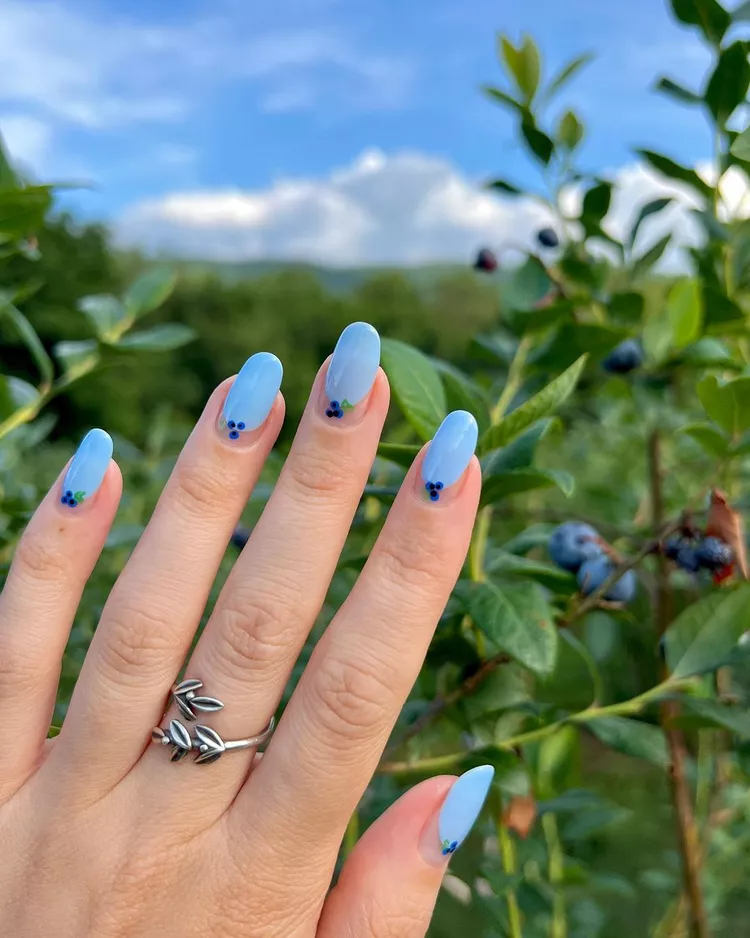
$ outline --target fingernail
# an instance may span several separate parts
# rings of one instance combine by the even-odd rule
[[[440,810],[438,821],[438,834],[439,846],[442,856],[448,856],[458,848],[468,835],[477,820],[488,794],[494,775],[494,768],[490,765],[482,765],[468,771],[459,777],[450,789]]]
[[[100,429],[91,429],[81,442],[69,466],[63,482],[60,502],[73,509],[92,497],[100,487],[113,453],[113,442],[108,433]]]
[[[475,418],[467,411],[454,411],[447,415],[433,437],[422,463],[422,480],[425,492],[433,502],[438,502],[444,490],[459,480],[468,466],[476,447],[478,435],[478,428]]]
[[[373,326],[363,322],[357,322],[349,325],[344,329],[337,343],[326,374],[324,412],[329,419],[336,421],[351,413],[368,395],[374,382],[380,362],[380,336]]]
[[[279,390],[283,375],[283,366],[276,356],[267,352],[261,352],[253,355],[247,360],[238,373],[227,395],[219,422],[219,431],[233,441],[238,440],[243,435],[259,428],[268,418]]]

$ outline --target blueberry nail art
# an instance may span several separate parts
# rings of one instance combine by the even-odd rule
[[[220,423],[230,440],[238,440],[243,432],[255,430],[265,422],[272,408],[281,384],[283,369],[281,362],[275,355],[265,352],[253,354],[243,365],[230,389],[225,401]]]
[[[426,492],[432,502],[437,502],[443,490],[460,479],[468,465],[475,451],[478,435],[477,423],[472,415],[465,411],[455,411],[447,415],[436,432],[425,455],[422,465],[422,478]]]
[[[102,429],[93,429],[86,434],[80,444],[70,464],[62,485],[61,503],[71,508],[76,507],[95,494],[102,482],[113,452],[112,438]]]
[[[336,345],[326,376],[325,389],[327,404],[325,411],[326,416],[331,419],[340,419],[369,393],[376,376],[380,359],[380,337],[376,330],[369,324],[362,322],[351,323],[344,329]]]
[[[438,821],[438,832],[442,854],[446,856],[452,854],[459,847],[471,830],[479,815],[488,793],[494,776],[494,768],[490,765],[483,765],[468,771],[458,778],[450,790],[441,808]]]

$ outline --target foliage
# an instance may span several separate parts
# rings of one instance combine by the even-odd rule
[[[657,78],[656,91],[704,114],[711,124],[716,173],[704,175],[651,148],[637,151],[654,171],[692,191],[704,239],[685,253],[679,273],[666,280],[653,272],[673,240],[652,226],[673,202],[663,197],[639,206],[622,238],[609,224],[615,182],[588,170],[580,152],[587,130],[580,115],[558,101],[591,58],[583,54],[549,78],[533,39],[498,38],[498,59],[505,81],[483,89],[509,115],[541,181],[528,192],[514,180],[494,179],[488,186],[504,198],[531,196],[552,217],[560,246],[530,253],[497,284],[469,271],[450,274],[426,289],[396,271],[378,274],[343,295],[325,289],[309,271],[283,271],[236,283],[188,271],[175,286],[171,273],[149,269],[128,287],[99,230],[76,231],[68,219],[49,220],[53,188],[24,183],[0,152],[0,243],[3,252],[1,326],[16,344],[4,343],[0,414],[0,551],[6,564],[29,513],[85,424],[113,427],[127,482],[120,514],[82,605],[64,662],[57,713],[60,719],[110,585],[143,528],[182,441],[207,392],[257,348],[269,348],[291,363],[285,385],[293,428],[314,373],[346,322],[364,318],[384,333],[383,359],[396,407],[324,608],[297,670],[350,587],[412,458],[450,408],[469,408],[479,421],[484,494],[466,566],[440,623],[422,673],[351,830],[370,822],[407,784],[427,775],[492,761],[498,772],[487,812],[468,844],[456,855],[431,933],[437,938],[462,931],[491,938],[618,938],[741,933],[750,903],[749,827],[750,666],[743,636],[750,628],[750,583],[701,580],[667,563],[659,548],[669,530],[706,527],[707,492],[721,487],[736,510],[746,510],[745,484],[750,470],[750,226],[730,213],[720,194],[724,174],[750,171],[750,134],[734,130],[750,81],[746,45],[731,28],[750,17],[746,3],[731,14],[715,0],[670,0],[676,22],[702,36],[714,60],[703,89],[685,89],[668,76]],[[635,567],[641,586],[627,609],[602,601],[608,584],[584,600],[573,577],[549,563],[545,547],[552,525],[571,517],[591,522],[603,534],[620,569]],[[623,339],[637,340],[646,354],[643,365],[625,376],[611,375],[600,364]],[[249,505],[244,521],[252,526],[269,494],[282,457],[273,456]],[[673,799],[676,784],[687,786],[688,807]],[[84,257],[80,293],[72,292],[79,257]],[[519,819],[532,803],[536,817],[529,830]],[[216,591],[234,557],[229,550]]]

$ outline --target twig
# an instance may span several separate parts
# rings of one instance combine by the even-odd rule
[[[673,723],[680,710],[678,702],[667,700],[660,705],[660,721],[664,731],[670,757],[669,780],[676,817],[678,839],[683,867],[684,889],[690,914],[690,933],[693,938],[710,938],[710,934],[700,878],[701,850],[699,833],[695,818],[692,796],[687,777],[686,767],[688,755],[684,735]],[[663,481],[661,459],[661,442],[658,430],[654,430],[648,439],[648,455],[653,527],[657,531],[663,526]],[[660,554],[657,561],[656,601],[655,618],[659,639],[672,621],[672,596],[666,559]]]

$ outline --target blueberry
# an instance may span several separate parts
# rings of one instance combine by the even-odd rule
[[[239,431],[235,429],[232,429],[229,434],[230,439],[235,440],[239,438]]]
[[[571,572],[577,572],[586,559],[599,556],[602,552],[597,531],[588,524],[571,521],[563,524],[555,529],[550,537],[548,547],[550,555],[555,564],[562,568]]]
[[[245,430],[246,424],[241,421],[237,423],[237,428],[241,431]]]
[[[613,374],[626,374],[638,368],[643,363],[644,355],[640,343],[634,339],[629,339],[622,342],[612,350],[602,363],[603,370]]]
[[[433,490],[430,493],[430,499],[433,501],[437,501],[439,498],[439,494],[437,491]]]
[[[498,266],[498,262],[495,254],[490,248],[481,248],[478,253],[474,265],[474,269],[485,272],[492,272],[496,270]]]
[[[678,537],[673,537],[667,539],[662,546],[662,553],[664,557],[670,560],[676,560],[683,543],[682,538]]]
[[[251,532],[248,529],[238,526],[234,531],[231,537],[231,543],[236,549],[240,550],[244,547],[248,540]]]
[[[731,565],[734,560],[734,555],[731,547],[719,538],[712,536],[708,536],[699,543],[696,552],[697,560],[701,567],[713,571],[720,570]]]
[[[696,549],[689,545],[684,545],[679,549],[676,559],[677,565],[689,572],[695,573],[699,570],[701,566]]]
[[[598,590],[612,574],[615,568],[613,561],[607,555],[601,555],[585,561],[578,571],[578,581],[582,594],[587,596]],[[634,597],[637,581],[636,576],[633,570],[628,570],[609,588],[604,597],[608,602],[628,603]]]
[[[327,417],[332,418],[334,415],[334,411],[329,408],[325,412]]]
[[[231,420],[229,421],[228,421],[227,425],[230,430],[234,430],[236,426],[235,422]]]
[[[436,487],[434,483],[430,482],[426,483],[426,488],[430,491],[434,491]]]
[[[75,498],[68,499],[68,503],[70,507],[76,507],[78,503]]]
[[[555,231],[551,228],[543,228],[537,234],[537,239],[542,246],[549,248],[556,248],[559,244],[559,239]]]
[[[435,483],[435,488],[439,491],[443,489],[443,487],[444,487],[442,482],[439,482]]]
[[[339,409],[335,410],[334,413],[334,417],[339,418],[337,419],[343,418],[344,414],[343,410],[339,408]]]
[[[330,402],[330,406],[333,411],[337,411],[338,410],[340,406],[338,401],[334,400]]]
[[[73,491],[71,490],[67,490],[65,493],[66,497],[68,498],[72,498],[73,496]]]
[[[63,496],[62,496],[60,500],[62,504],[67,504],[67,496],[65,495]]]

